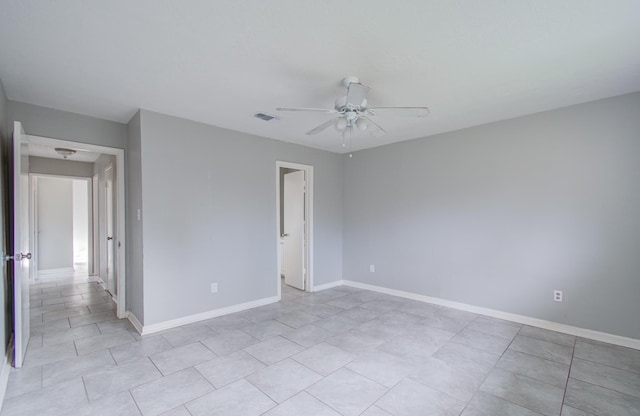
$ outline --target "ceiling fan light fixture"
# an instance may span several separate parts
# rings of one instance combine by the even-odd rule
[[[350,149],[350,142],[353,130],[356,129],[362,132],[366,132],[378,137],[387,133],[377,122],[376,117],[380,115],[412,117],[425,117],[429,112],[427,107],[369,107],[367,96],[371,88],[361,83],[357,77],[351,76],[343,79],[342,84],[346,89],[346,95],[340,96],[335,100],[333,109],[326,108],[282,107],[277,107],[276,111],[309,112],[335,114],[334,118],[325,121],[307,132],[306,135],[315,135],[321,133],[331,126],[340,133],[342,133],[344,147],[348,138]]]
[[[66,148],[59,148],[57,147],[53,149],[66,160],[69,156],[73,156],[76,152],[77,151],[72,149]]]

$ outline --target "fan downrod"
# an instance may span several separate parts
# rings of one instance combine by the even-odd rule
[[[359,78],[356,76],[347,76],[349,77],[345,77],[342,81],[342,85],[343,83],[344,87],[349,88],[349,85],[352,83],[360,83]]]

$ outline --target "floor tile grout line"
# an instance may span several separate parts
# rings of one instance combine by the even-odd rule
[[[116,367],[117,366],[119,365],[111,350],[116,347],[109,347],[111,348],[107,348],[107,350],[109,353]]]
[[[263,394],[266,396],[275,403],[275,407],[279,406],[282,403],[280,403],[274,398],[266,392],[264,391],[258,386],[246,377],[242,379],[249,383]],[[289,397],[282,402],[283,403],[290,399],[292,397],[296,395],[294,394],[294,395]],[[297,394],[300,392],[296,393]]]
[[[519,376],[526,378],[530,380],[544,384],[553,387],[561,389],[562,387],[534,378],[525,374],[519,373],[506,369],[499,367],[495,367],[492,369],[497,369],[506,372]]]
[[[577,341],[577,337],[575,335],[574,338],[574,346],[573,346],[562,344],[555,342],[528,335],[518,335],[521,337],[538,341],[540,341],[555,345],[564,347],[569,348],[573,348],[575,345],[575,341]]]
[[[159,378],[152,380],[148,381],[148,382],[131,387],[128,391],[142,416],[144,414],[138,404],[133,394],[133,390],[139,387],[155,382],[175,373],[186,370],[192,367],[199,375],[203,377],[206,382],[213,388],[213,391],[209,391],[198,396],[194,398],[180,404],[166,411],[166,412],[171,411],[179,407],[184,406],[186,410],[186,404],[201,398],[217,390],[207,378],[194,367],[196,366],[191,366],[167,375],[167,376],[163,375]],[[187,411],[191,414],[188,410]],[[164,414],[165,412],[161,413]]]
[[[207,345],[203,343],[203,340],[198,340],[197,343],[198,343],[204,347],[207,351],[209,351],[214,354],[214,358],[212,359],[214,359],[221,356],[218,354],[207,346]],[[190,345],[191,344],[186,344],[186,345]],[[196,344],[194,343],[196,342],[192,343],[192,344]],[[206,361],[210,361],[212,360],[208,360]]]
[[[498,359],[487,373],[487,374],[479,385],[471,399],[467,403],[464,408],[462,414],[469,404],[478,393],[481,392],[505,401],[520,407],[524,408],[533,412],[533,413],[537,413],[536,411],[520,404],[511,401],[505,398],[499,397],[487,392],[482,391],[481,388],[486,381],[489,376],[496,368],[501,369],[497,367],[498,363],[502,358],[524,326],[523,324],[519,330],[505,349]],[[517,374],[516,372],[512,374]],[[528,377],[533,380],[532,378]]]
[[[79,377],[81,378],[83,385],[84,390],[85,392],[85,396],[89,405],[91,404],[91,400],[89,398],[88,391],[86,386],[86,382],[84,376]]]
[[[578,357],[575,357],[577,360],[589,362],[589,363],[598,365],[613,369],[630,373],[638,377],[640,377],[640,371],[634,371],[624,368],[618,367],[608,364],[603,363],[598,361],[590,360],[589,359],[577,356]]]
[[[314,385],[322,381],[326,378],[339,371],[342,369],[349,371],[374,383],[386,390],[383,394],[370,405],[371,406],[376,405],[374,404],[389,392],[389,391],[403,380],[407,378],[407,376],[403,377],[399,382],[395,383],[393,387],[388,387],[375,380],[374,380],[367,376],[359,373],[356,371],[346,367],[351,363],[359,358],[359,357],[352,360],[340,367],[334,370],[325,376],[312,369],[308,367],[304,364],[292,358],[296,362],[314,372],[322,377],[321,379],[301,391],[305,391],[310,388]],[[321,400],[322,399],[315,397],[320,401],[330,407],[334,408],[325,403]],[[314,397],[310,392],[306,392]]]
[[[464,346],[475,350],[478,351],[493,355],[498,357],[501,358],[504,352],[499,355],[493,352],[478,348],[472,345],[461,343],[457,341],[454,341],[453,338],[447,342],[455,343],[453,344]],[[508,347],[504,350],[508,349]]]
[[[495,362],[479,384],[471,399],[468,400],[460,414],[463,414],[466,409],[476,395],[481,391],[480,389],[485,382],[489,376],[496,368],[497,364],[502,358],[519,332],[520,332],[521,328],[520,329],[513,338],[512,340]],[[484,350],[476,349],[479,351],[483,351]],[[463,330],[459,331],[460,332]],[[490,393],[485,393],[488,394]]]
[[[199,365],[204,364],[213,360],[214,359],[206,361],[205,362],[194,365],[192,367],[188,367],[188,368],[192,368],[209,383],[214,390],[212,391],[215,391],[220,390],[197,368],[195,368]],[[210,393],[205,393],[208,394]],[[203,396],[198,396],[201,397]]]
[[[574,380],[585,384],[589,384],[591,386],[605,390],[635,399],[640,399],[640,395],[636,396],[632,394],[627,393],[616,390],[600,385],[590,382],[575,378],[572,379]]]
[[[566,364],[546,358],[538,356],[535,355],[530,353],[517,350],[509,348],[506,349],[508,350],[531,357],[546,361],[550,363],[552,363],[556,365],[560,365],[568,367],[570,367],[570,364]]]
[[[217,389],[208,379],[208,378],[203,375],[198,370],[194,368],[213,388],[213,391],[207,392],[187,401],[176,407],[184,406],[187,411],[190,415],[192,414],[187,407],[187,404],[191,403],[202,398],[203,397],[208,395],[214,392],[218,391],[227,386],[241,380],[243,380],[246,378],[241,378],[225,385]],[[271,397],[267,395],[267,397],[275,403],[277,407],[278,403],[274,401]],[[253,385],[253,384],[246,380],[248,382]],[[270,411],[273,407],[269,409]],[[262,393],[265,394],[267,393]],[[169,409],[172,410],[174,409]]]
[[[319,380],[319,381],[315,383],[303,390],[305,392],[329,408],[333,410],[338,414],[342,415],[343,414],[339,412],[339,410],[335,408],[328,403],[327,403],[320,398],[315,395],[311,392],[306,390],[323,380]],[[375,402],[381,398],[379,398],[371,404],[371,406],[375,405]],[[381,396],[381,397],[385,395],[387,392]]]
[[[576,347],[577,343],[577,336],[574,342],[571,358],[569,366],[569,371],[567,375],[567,379],[565,385],[562,399],[561,408],[561,413],[564,406],[564,405],[568,388],[568,385],[571,378],[571,374],[575,352]]]
[[[130,388],[128,391],[127,391],[131,398],[132,398],[133,402],[137,409],[140,415],[144,415],[143,414],[142,410],[139,405],[135,399],[131,390]]]

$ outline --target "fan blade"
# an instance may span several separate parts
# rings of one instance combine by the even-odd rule
[[[278,111],[289,111],[312,112],[333,113],[338,112],[334,109],[329,109],[309,108],[287,108],[279,107],[275,109]]]
[[[385,115],[394,116],[417,117],[426,117],[430,113],[428,107],[378,107],[374,108],[368,108],[365,113],[369,116]]]
[[[373,136],[379,137],[386,134],[386,131],[371,119],[366,117],[360,117],[363,119],[369,124],[369,126],[366,131],[370,132]]]
[[[361,106],[363,101],[366,97],[370,89],[370,88],[360,83],[350,83],[348,88],[347,97],[347,104],[351,104],[355,106]]]
[[[329,127],[334,123],[335,118],[325,122],[314,128],[306,133],[308,135],[314,135],[319,133],[323,131]]]

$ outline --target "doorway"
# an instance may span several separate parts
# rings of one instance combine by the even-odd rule
[[[87,254],[78,254],[78,258],[88,256],[87,273],[107,277],[106,269],[108,265],[110,279],[103,279],[105,284],[111,293],[116,304],[116,315],[121,319],[126,317],[125,266],[126,262],[125,201],[124,150],[115,148],[31,135],[22,133],[21,141],[29,147],[66,148],[72,149],[80,154],[85,153],[99,154],[98,159],[93,162],[97,169],[93,176],[87,177],[86,186],[91,188],[92,192],[86,195],[87,203],[93,208],[87,212],[89,219],[89,232],[91,238],[82,250]],[[108,225],[106,219],[108,206],[110,212]],[[110,203],[105,202],[106,198],[110,198]],[[111,253],[107,261],[107,252]],[[103,178],[108,173],[108,179]]]
[[[32,218],[30,227],[33,231],[32,245],[34,276],[36,280],[55,275],[89,274],[93,261],[91,246],[92,242],[92,231],[91,182],[89,178],[71,177],[41,174],[31,174],[32,200]]]
[[[277,219],[278,272],[278,296],[282,296],[282,285],[304,291],[313,291],[313,166],[276,161]]]

